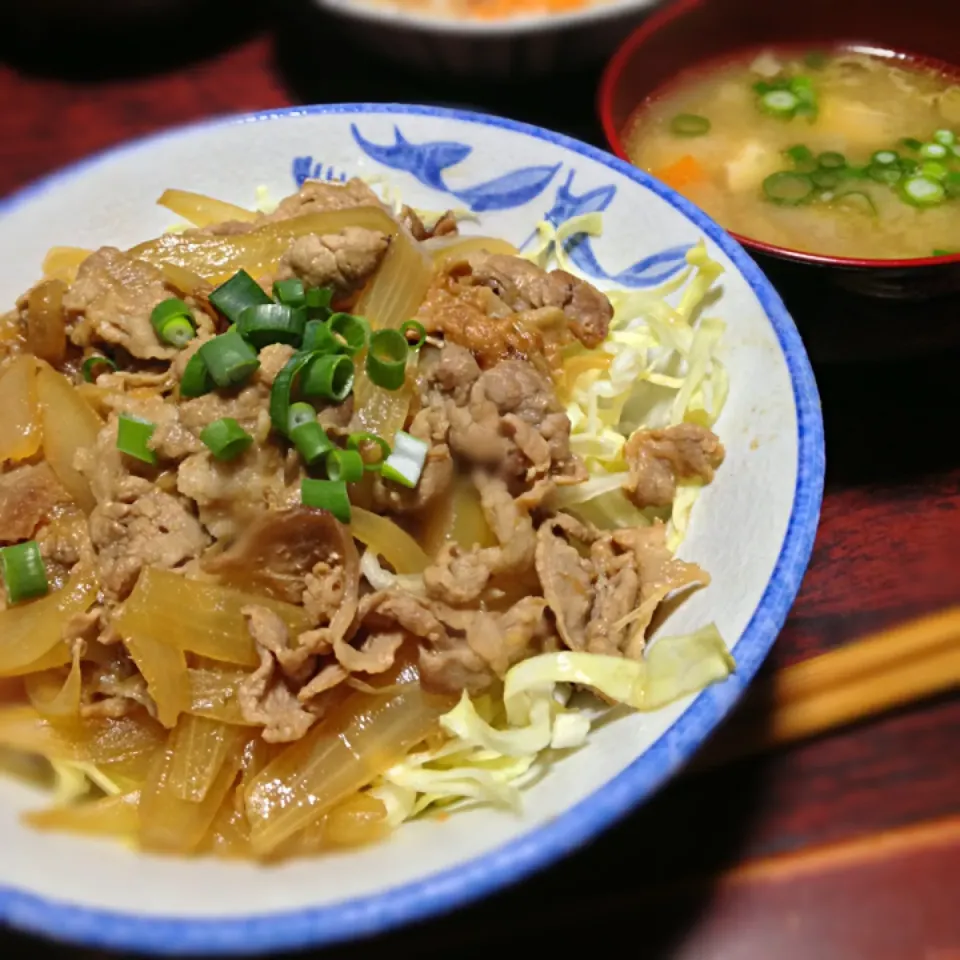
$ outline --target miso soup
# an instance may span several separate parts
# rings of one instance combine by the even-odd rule
[[[960,85],[956,78],[903,58],[845,49],[823,54],[771,50],[691,72],[640,106],[624,136],[630,160],[687,196],[731,232],[770,244],[813,253],[865,259],[913,258],[960,252]]]

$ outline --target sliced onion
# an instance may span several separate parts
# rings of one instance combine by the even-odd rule
[[[256,213],[242,207],[201,194],[183,190],[167,189],[157,201],[158,205],[165,207],[197,227],[205,227],[212,224],[230,221],[253,222],[257,217]]]
[[[436,269],[440,269],[454,262],[464,259],[473,253],[482,252],[519,256],[519,251],[515,246],[502,238],[479,236],[443,236],[431,238],[423,242],[422,246],[430,256]]]

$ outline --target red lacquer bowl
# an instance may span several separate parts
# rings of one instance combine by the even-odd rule
[[[627,38],[607,66],[599,90],[599,116],[612,151],[627,160],[622,137],[636,108],[648,97],[697,64],[734,57],[751,48],[785,46],[824,49],[849,44],[903,55],[960,75],[960,33],[956,0],[929,0],[911,7],[898,0],[806,0],[800,7],[763,0],[679,0],[653,16]],[[771,245],[735,234],[772,280],[792,312],[814,358],[829,361],[885,359],[960,344],[960,256],[899,260],[871,260],[817,255]]]

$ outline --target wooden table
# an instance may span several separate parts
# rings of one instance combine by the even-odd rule
[[[768,757],[681,779],[587,850],[516,888],[469,909],[384,938],[331,951],[334,956],[474,956],[603,946],[610,937],[628,937],[630,956],[659,960],[852,960],[958,960],[960,951],[960,698],[946,697]],[[846,642],[864,633],[960,601],[960,451],[955,428],[959,355],[942,355],[900,367],[820,368],[818,374],[825,410],[829,466],[822,521],[809,574],[768,667],[782,665]],[[297,102],[384,99],[472,105],[554,127],[601,144],[592,109],[595,73],[502,89],[382,72],[331,33],[331,28],[291,3],[269,33],[242,11],[223,49],[191,61],[175,40],[157,33],[160,60],[178,52],[185,61],[157,75],[89,79],[90,72],[109,73],[111,57],[50,47],[46,58],[73,81],[43,76],[25,33],[7,32],[8,53],[29,69],[0,66],[0,195],[78,157],[138,134],[216,113],[267,108]],[[30,939],[13,934],[0,942],[4,952],[39,948]]]

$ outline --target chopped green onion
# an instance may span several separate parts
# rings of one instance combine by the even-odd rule
[[[960,172],[952,171],[947,173],[943,181],[944,190],[949,198],[956,198],[960,197]]]
[[[367,432],[357,432],[349,435],[346,442],[348,449],[356,450],[362,454],[362,446],[374,444],[380,449],[380,459],[375,462],[370,462],[365,459],[365,471],[379,471],[391,452],[389,444],[382,438],[375,434]]]
[[[901,157],[898,162],[898,165],[902,172],[909,175],[918,171],[920,167],[919,162],[913,158]]]
[[[343,450],[335,448],[327,454],[326,463],[326,468],[329,479],[333,481],[342,481],[349,483],[358,481],[362,478],[365,471],[365,465],[362,457],[358,451],[352,450]]]
[[[177,317],[167,321],[159,338],[178,349],[183,347],[196,336],[195,329],[192,322],[187,317]]]
[[[181,396],[190,397],[197,397],[210,392],[214,389],[215,385],[213,380],[202,357],[198,351],[191,356],[185,367],[181,378],[180,389]]]
[[[253,442],[253,436],[243,429],[234,418],[223,418],[212,422],[201,431],[200,439],[210,450],[216,459],[226,461],[233,460],[247,450]]]
[[[877,215],[877,208],[872,198],[869,194],[864,191],[856,190],[851,190],[840,194],[835,198],[836,202],[845,206],[852,207],[860,212],[872,215]]]
[[[764,93],[760,98],[759,104],[763,111],[773,116],[786,119],[791,118],[800,104],[800,100],[791,90],[775,89]]]
[[[178,348],[182,348],[187,342],[195,336],[195,331],[192,314],[189,305],[180,298],[169,298],[155,305],[151,313],[151,323],[161,341],[168,343]]]
[[[399,390],[405,382],[406,364],[409,351],[407,340],[400,331],[392,329],[383,329],[373,334],[366,360],[366,371],[371,381],[376,385],[389,390]]]
[[[407,341],[409,349],[415,351],[419,350],[423,345],[427,337],[426,329],[423,324],[415,320],[409,320],[400,325],[400,332]],[[414,333],[414,339],[409,335]]]
[[[840,172],[836,170],[819,169],[812,172],[810,175],[812,182],[818,187],[822,189],[831,189],[837,186],[841,181],[842,177]]]
[[[921,157],[928,159],[942,159],[947,156],[948,151],[946,146],[939,143],[932,143],[924,143],[919,150]]]
[[[236,274],[209,294],[208,301],[233,323],[238,323],[242,312],[249,307],[272,303],[271,299],[245,270],[239,270]]]
[[[908,149],[915,151],[919,151],[923,145],[922,141],[915,138],[906,137],[908,138],[902,138],[899,142],[900,145]]]
[[[83,378],[86,382],[94,382],[98,375],[100,374],[96,372],[99,367],[104,367],[110,370],[117,371],[117,365],[113,360],[105,356],[99,355],[93,355],[86,358],[82,366],[81,371]]]
[[[815,189],[814,183],[809,176],[794,172],[782,171],[768,176],[763,182],[762,187],[767,198],[776,204],[790,206],[799,204],[809,199]]]
[[[957,138],[953,131],[946,129],[939,129],[932,135],[932,140],[937,143],[946,146],[953,146]]]
[[[157,462],[156,452],[149,447],[148,443],[156,428],[155,424],[146,420],[126,414],[119,415],[116,447],[120,452],[146,463],[153,465]]]
[[[710,131],[711,123],[708,118],[698,115],[681,113],[673,117],[670,122],[670,130],[674,135],[682,137],[695,137],[704,135]]]
[[[274,281],[272,290],[274,299],[280,304],[291,307],[304,307],[306,303],[306,297],[303,282],[297,278]]]
[[[334,291],[328,287],[316,287],[305,291],[305,301],[309,319],[327,320],[332,312],[330,308]]]
[[[867,175],[876,182],[885,183],[891,185],[897,183],[903,175],[903,172],[898,165],[892,166],[885,166],[871,163],[867,170]]]
[[[947,177],[948,169],[944,164],[934,160],[930,160],[924,162],[920,167],[920,175],[936,180],[942,181]]]
[[[292,425],[288,435],[296,447],[301,457],[308,466],[314,464],[329,453],[334,447],[333,443],[316,419],[315,415],[308,421]],[[295,403],[295,407],[300,405]]]
[[[304,331],[302,350],[324,354],[330,354],[339,352],[339,344],[324,321],[317,319],[307,321]]]
[[[8,602],[13,604],[48,593],[49,585],[44,563],[37,543],[33,540],[0,549],[0,568],[6,588]]]
[[[191,308],[182,298],[170,297],[161,301],[154,306],[151,312],[151,322],[155,328],[162,326],[165,320],[173,317],[184,316],[192,316]]]
[[[242,311],[237,326],[237,333],[259,350],[272,343],[282,343],[290,345],[299,345],[302,339],[306,322],[306,311],[282,304],[271,303],[249,307]]]
[[[343,523],[349,523],[351,518],[351,509],[345,481],[320,480],[306,478],[301,481],[301,502],[307,506],[327,510]]]
[[[351,355],[358,353],[366,347],[370,336],[370,330],[369,325],[365,318],[359,317],[346,313],[333,313],[326,323],[331,333],[340,340],[340,349]]]
[[[871,159],[872,163],[884,166],[891,165],[897,163],[899,156],[896,151],[888,150],[878,150],[873,154]]]
[[[786,78],[778,77],[770,80],[761,80],[754,83],[751,87],[759,96],[775,90],[790,90],[790,81]]]
[[[924,207],[937,205],[945,199],[946,192],[944,186],[938,181],[922,176],[914,176],[904,181],[901,188],[901,195],[904,200],[914,206]]]
[[[395,436],[393,451],[383,464],[381,471],[383,477],[413,489],[418,484],[429,449],[428,443],[402,431],[398,431]]]
[[[151,312],[151,322],[155,329],[159,332],[166,320],[183,316],[192,317],[191,308],[183,299],[172,297],[164,300],[155,305]]]
[[[260,365],[256,352],[251,345],[246,342],[237,330],[231,330],[206,342],[199,348],[198,353],[202,358],[214,382],[220,387],[226,387],[244,382]]]
[[[793,162],[796,169],[801,172],[809,172],[816,168],[816,161],[813,153],[806,145],[796,145],[784,151],[785,155]]]
[[[931,252],[933,256],[938,257],[952,256],[957,255],[960,251],[955,250],[941,249],[935,249]]]
[[[812,83],[808,77],[798,76],[789,80],[789,89],[797,98],[799,102],[794,112],[794,116],[803,116],[815,119],[818,111],[816,94]]]
[[[862,179],[868,176],[868,167],[852,166],[847,166],[842,168],[838,171],[844,179]]]
[[[308,403],[302,402],[297,402],[290,405],[287,418],[287,433],[304,424],[312,422],[316,422],[316,412],[313,406]]]
[[[292,399],[297,379],[305,366],[315,358],[315,354],[305,351],[301,351],[294,354],[276,377],[271,389],[269,405],[270,416],[273,429],[282,435],[287,435],[289,427],[289,417],[292,404]]]
[[[315,355],[302,377],[301,392],[306,396],[341,402],[350,394],[353,386],[355,373],[353,361],[349,357],[342,355]]]
[[[817,157],[818,165],[823,169],[835,170],[844,167],[847,161],[843,154],[835,151],[827,151],[820,153]]]

